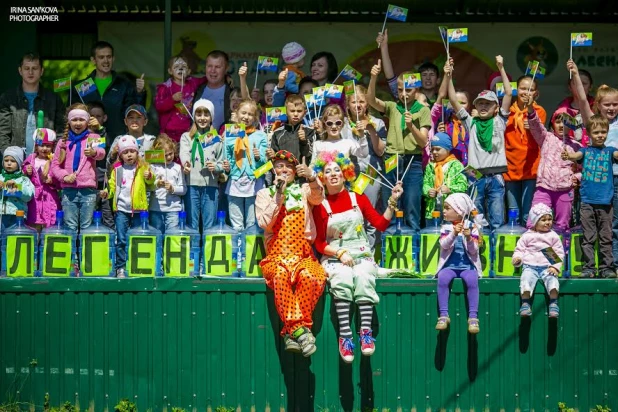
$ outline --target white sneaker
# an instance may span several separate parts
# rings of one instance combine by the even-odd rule
[[[116,277],[119,278],[127,278],[126,273],[124,268],[120,268],[116,270]]]

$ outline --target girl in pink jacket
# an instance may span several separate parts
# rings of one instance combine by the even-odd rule
[[[439,317],[436,326],[436,330],[446,330],[451,322],[448,313],[448,303],[452,281],[457,277],[461,278],[466,286],[469,312],[468,321],[468,332],[472,334],[479,334],[478,305],[479,300],[478,279],[482,272],[479,250],[479,244],[482,238],[479,229],[482,225],[483,220],[482,215],[478,215],[473,224],[468,220],[475,209],[474,203],[468,195],[463,193],[453,193],[444,200],[443,216],[446,223],[442,225],[439,243],[441,248],[437,271],[438,284],[437,291],[438,295]]]
[[[97,193],[96,161],[105,158],[105,150],[99,146],[93,147],[92,141],[96,141],[100,136],[89,131],[88,124],[90,118],[87,106],[81,103],[75,103],[68,108],[67,125],[63,137],[58,142],[52,161],[51,168],[52,176],[61,182],[62,194],[61,202],[66,225],[73,230],[84,229],[91,224],[94,210],[96,205]]]
[[[520,316],[525,317],[531,316],[531,298],[538,280],[542,280],[550,299],[548,309],[548,316],[554,318],[559,317],[559,309],[557,301],[559,290],[559,282],[557,278],[562,268],[562,263],[565,257],[565,252],[559,235],[552,230],[552,210],[544,204],[538,204],[531,207],[529,218],[532,224],[532,228],[525,232],[518,241],[512,259],[513,266],[523,266],[520,282],[521,301]]]
[[[190,77],[191,72],[185,60],[181,57],[172,57],[168,64],[168,72],[171,77],[165,82],[157,86],[157,91],[155,99],[155,107],[158,113],[160,126],[160,132],[166,134],[173,140],[178,143],[180,141],[181,135],[189,130],[192,124],[190,116],[192,101],[197,88],[206,81],[206,76],[199,78]]]
[[[56,132],[50,129],[43,128],[36,129],[34,134],[35,144],[34,153],[30,154],[24,161],[22,168],[23,173],[29,177],[34,186],[35,190],[34,196],[28,204],[27,222],[29,226],[36,228],[39,232],[44,228],[54,225],[56,220],[56,212],[60,207],[60,200],[58,196],[58,191],[60,188],[59,182],[53,178],[50,170],[51,162],[51,156],[56,138]]]
[[[548,131],[540,121],[533,107],[528,105],[528,121],[531,134],[541,149],[541,155],[537,173],[536,189],[532,201],[532,206],[543,203],[555,211],[555,228],[560,233],[568,233],[575,187],[578,186],[581,174],[573,171],[572,162],[563,160],[561,156],[564,146],[568,152],[576,152],[581,147],[581,143],[573,139],[565,128],[561,117],[562,113],[567,113],[566,109],[558,109],[551,118],[552,131]],[[527,227],[532,226],[529,219]]]

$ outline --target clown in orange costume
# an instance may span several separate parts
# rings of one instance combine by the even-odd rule
[[[284,326],[281,333],[284,337],[286,351],[301,353],[308,358],[316,351],[315,338],[311,331],[313,310],[324,289],[326,278],[324,270],[313,254],[311,245],[315,239],[316,231],[311,211],[312,207],[321,203],[324,198],[324,189],[310,169],[304,163],[300,164],[292,153],[282,150],[273,157],[275,177],[272,187],[262,189],[257,193],[256,204],[256,216],[259,226],[264,228],[267,254],[260,264],[267,286],[274,290],[276,307]],[[297,176],[306,179],[307,183],[300,185],[294,181]]]

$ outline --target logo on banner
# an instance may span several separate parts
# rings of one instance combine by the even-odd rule
[[[554,44],[548,39],[544,37],[536,36],[523,41],[517,48],[517,63],[522,73],[525,72],[529,63],[535,61],[539,62],[540,66],[546,68],[544,76],[549,76],[553,71],[555,69],[558,62],[558,51]]]

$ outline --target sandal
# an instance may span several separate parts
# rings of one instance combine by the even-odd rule
[[[440,318],[439,316],[437,323],[435,327],[436,330],[446,330],[448,327],[450,323],[450,318],[447,316],[441,316]]]
[[[480,330],[479,325],[479,320],[476,318],[471,318],[469,319],[468,320],[468,332],[471,334],[478,334]]]
[[[532,314],[531,307],[529,303],[523,303],[520,308],[519,313],[521,317],[530,317]]]
[[[558,318],[559,316],[559,307],[557,303],[550,303],[549,306],[548,316],[551,318]]]

